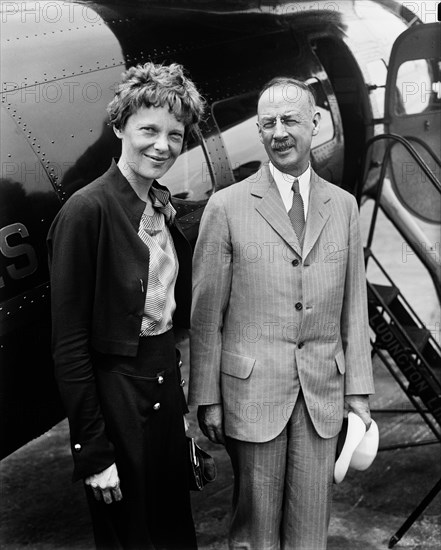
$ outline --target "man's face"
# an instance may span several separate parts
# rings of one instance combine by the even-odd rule
[[[114,129],[115,133],[122,141],[122,149],[121,158],[129,168],[135,178],[142,181],[150,182],[163,176],[174,163],[182,150],[185,128],[182,122],[178,121],[167,107],[152,107],[142,107],[128,118],[123,129]]]
[[[280,171],[296,176],[302,174],[308,166],[312,137],[318,133],[320,117],[320,113],[312,111],[308,99],[307,93],[293,84],[285,86],[280,85],[272,87],[265,91],[259,101],[258,108],[258,125],[260,138],[271,161]]]

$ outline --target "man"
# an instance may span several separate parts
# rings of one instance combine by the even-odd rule
[[[264,86],[258,101],[258,132],[270,160],[255,175],[212,196],[205,210],[195,251],[192,319],[190,404],[199,405],[198,416],[201,430],[212,441],[225,444],[231,459],[235,478],[232,519],[229,538],[229,548],[259,550],[274,549],[319,550],[326,547],[337,437],[342,425],[344,407],[357,413],[369,427],[370,423],[368,395],[374,392],[370,357],[365,274],[357,205],[353,196],[317,176],[309,164],[312,137],[318,133],[320,121],[313,95],[305,83],[289,78],[276,78]]]

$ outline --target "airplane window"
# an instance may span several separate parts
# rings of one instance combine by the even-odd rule
[[[334,126],[328,99],[319,80],[312,78],[306,82],[313,88],[316,100],[317,110],[321,113],[320,129],[317,135],[313,137],[311,147],[313,149],[331,141],[334,136]]]
[[[257,120],[257,101],[258,93],[255,91],[250,93],[220,101],[213,104],[213,115],[222,133],[222,137],[230,160],[236,182],[242,180],[256,172],[262,163],[267,160],[266,152],[260,140],[256,124]]]
[[[267,160],[267,156],[259,137],[257,126],[257,102],[258,92],[254,91],[249,93],[217,102],[213,104],[213,115],[222,133],[222,137],[230,160],[236,182],[246,178],[256,172],[262,163]],[[320,133],[313,138],[312,149],[318,147],[331,140],[334,135],[334,127],[329,104],[325,93],[319,81],[315,78],[310,78],[307,83],[314,89],[318,110],[321,114]]]
[[[168,188],[173,196],[182,199],[194,201],[207,200],[212,193],[213,189],[213,183],[208,169],[208,165],[204,151],[196,136],[193,135],[189,137],[187,145],[172,167],[159,181]]]
[[[426,112],[433,112],[441,109],[441,79],[440,75],[441,69],[441,61],[433,59],[428,60],[424,59],[408,60],[399,66],[396,83],[396,90],[395,113],[398,115],[408,115]]]

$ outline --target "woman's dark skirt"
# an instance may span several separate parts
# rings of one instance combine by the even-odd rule
[[[116,463],[120,479],[123,498],[120,502],[108,504],[96,501],[90,489],[86,488],[97,548],[101,550],[129,549],[134,550],[184,550],[197,548],[189,495],[187,449],[183,419],[182,392],[177,364],[173,331],[160,335],[141,338],[137,357],[133,358],[120,356],[96,354],[94,361],[98,390],[108,436],[115,446]]]

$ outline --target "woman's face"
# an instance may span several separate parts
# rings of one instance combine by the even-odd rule
[[[141,179],[148,183],[163,176],[174,163],[182,150],[185,128],[182,122],[178,121],[167,107],[152,107],[142,107],[128,118],[123,129],[114,128],[115,133],[122,141],[122,151],[120,160],[124,162],[137,180]]]

